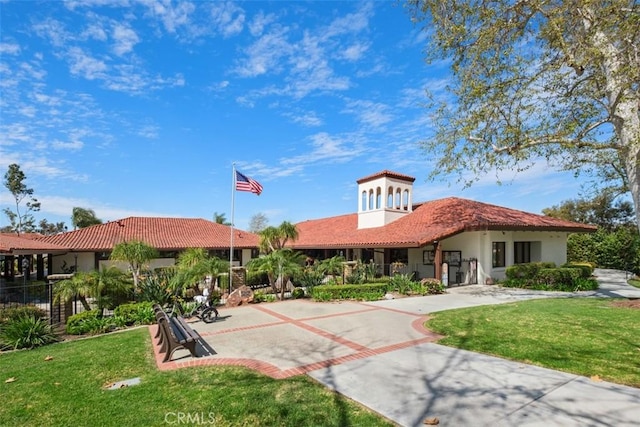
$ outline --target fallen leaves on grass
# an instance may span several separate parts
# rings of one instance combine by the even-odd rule
[[[11,383],[16,381],[17,379],[15,377],[12,377],[8,378],[6,381],[5,379],[5,383]]]

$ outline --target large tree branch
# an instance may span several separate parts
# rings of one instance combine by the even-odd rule
[[[621,147],[613,142],[608,143],[584,141],[584,137],[599,127],[610,122],[610,119],[603,119],[592,124],[579,133],[573,138],[566,138],[555,135],[551,135],[540,138],[529,138],[522,142],[518,143],[514,146],[507,145],[499,147],[491,143],[494,153],[511,153],[515,151],[523,150],[537,146],[546,145],[570,145],[576,148],[589,148],[599,150],[610,149],[617,150]],[[476,142],[489,142],[481,138],[475,137],[469,137],[468,140]]]

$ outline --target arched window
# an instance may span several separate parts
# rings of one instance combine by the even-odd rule
[[[381,209],[382,205],[382,199],[381,188],[379,187],[377,187],[376,192],[376,209]]]
[[[406,188],[403,193],[403,208],[404,210],[408,210],[409,208],[409,192]]]
[[[372,188],[369,192],[369,210],[373,210],[374,208],[374,193]]]
[[[386,208],[392,209],[393,207],[393,187],[390,186],[388,189],[387,196]]]
[[[361,200],[361,209],[362,211],[366,211],[367,209],[367,195],[366,191],[362,191]]]
[[[401,209],[401,190],[399,187],[396,191],[395,198],[395,209]]]

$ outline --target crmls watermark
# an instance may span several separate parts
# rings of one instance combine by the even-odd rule
[[[201,412],[166,412],[164,418],[164,423],[172,425],[213,425],[216,421],[215,414],[211,412],[207,413]]]

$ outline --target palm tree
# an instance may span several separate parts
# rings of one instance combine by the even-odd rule
[[[127,262],[132,274],[134,286],[134,290],[137,289],[138,285],[141,268],[151,260],[158,257],[158,251],[153,247],[141,241],[135,240],[124,242],[115,245],[110,256],[110,260]]]
[[[72,216],[71,218],[74,229],[81,229],[93,225],[102,224],[102,220],[96,217],[95,212],[91,209],[87,209],[79,207],[73,207],[72,212]]]
[[[174,288],[182,293],[187,285],[197,284],[203,279],[208,276],[212,276],[212,287],[216,280],[221,273],[228,271],[230,264],[214,256],[210,256],[204,248],[188,248],[179,255],[176,265],[177,269],[176,281],[174,284]]]
[[[229,226],[232,224],[228,221],[227,221],[225,213],[219,214],[216,212],[214,212],[213,217],[215,223]]]
[[[344,268],[345,257],[337,255],[336,256],[321,261],[317,267],[320,272],[326,275],[338,276],[342,276]]]
[[[262,253],[267,253],[284,248],[288,240],[296,240],[299,234],[295,225],[287,221],[283,221],[278,227],[270,226],[265,228],[259,233],[260,239],[260,248]]]
[[[252,259],[248,264],[248,268],[259,273],[265,273],[269,279],[269,283],[275,295],[277,295],[277,282],[280,281],[280,299],[283,300],[287,284],[291,277],[302,270],[304,261],[307,258],[302,253],[287,248],[283,249],[278,249],[258,258]]]
[[[75,274],[72,278],[55,283],[55,301],[71,301],[74,297],[78,297],[85,310],[90,311],[91,307],[87,299],[90,298],[94,301],[101,314],[105,308],[111,307],[119,297],[127,296],[132,291],[131,283],[123,272],[114,266],[100,270],[96,270],[91,272],[80,272]]]
[[[74,274],[73,277],[55,283],[54,288],[54,301],[57,302],[63,301],[67,302],[72,300],[77,296],[85,311],[92,310],[86,298],[91,295],[90,280],[87,279],[89,272],[80,272]]]

